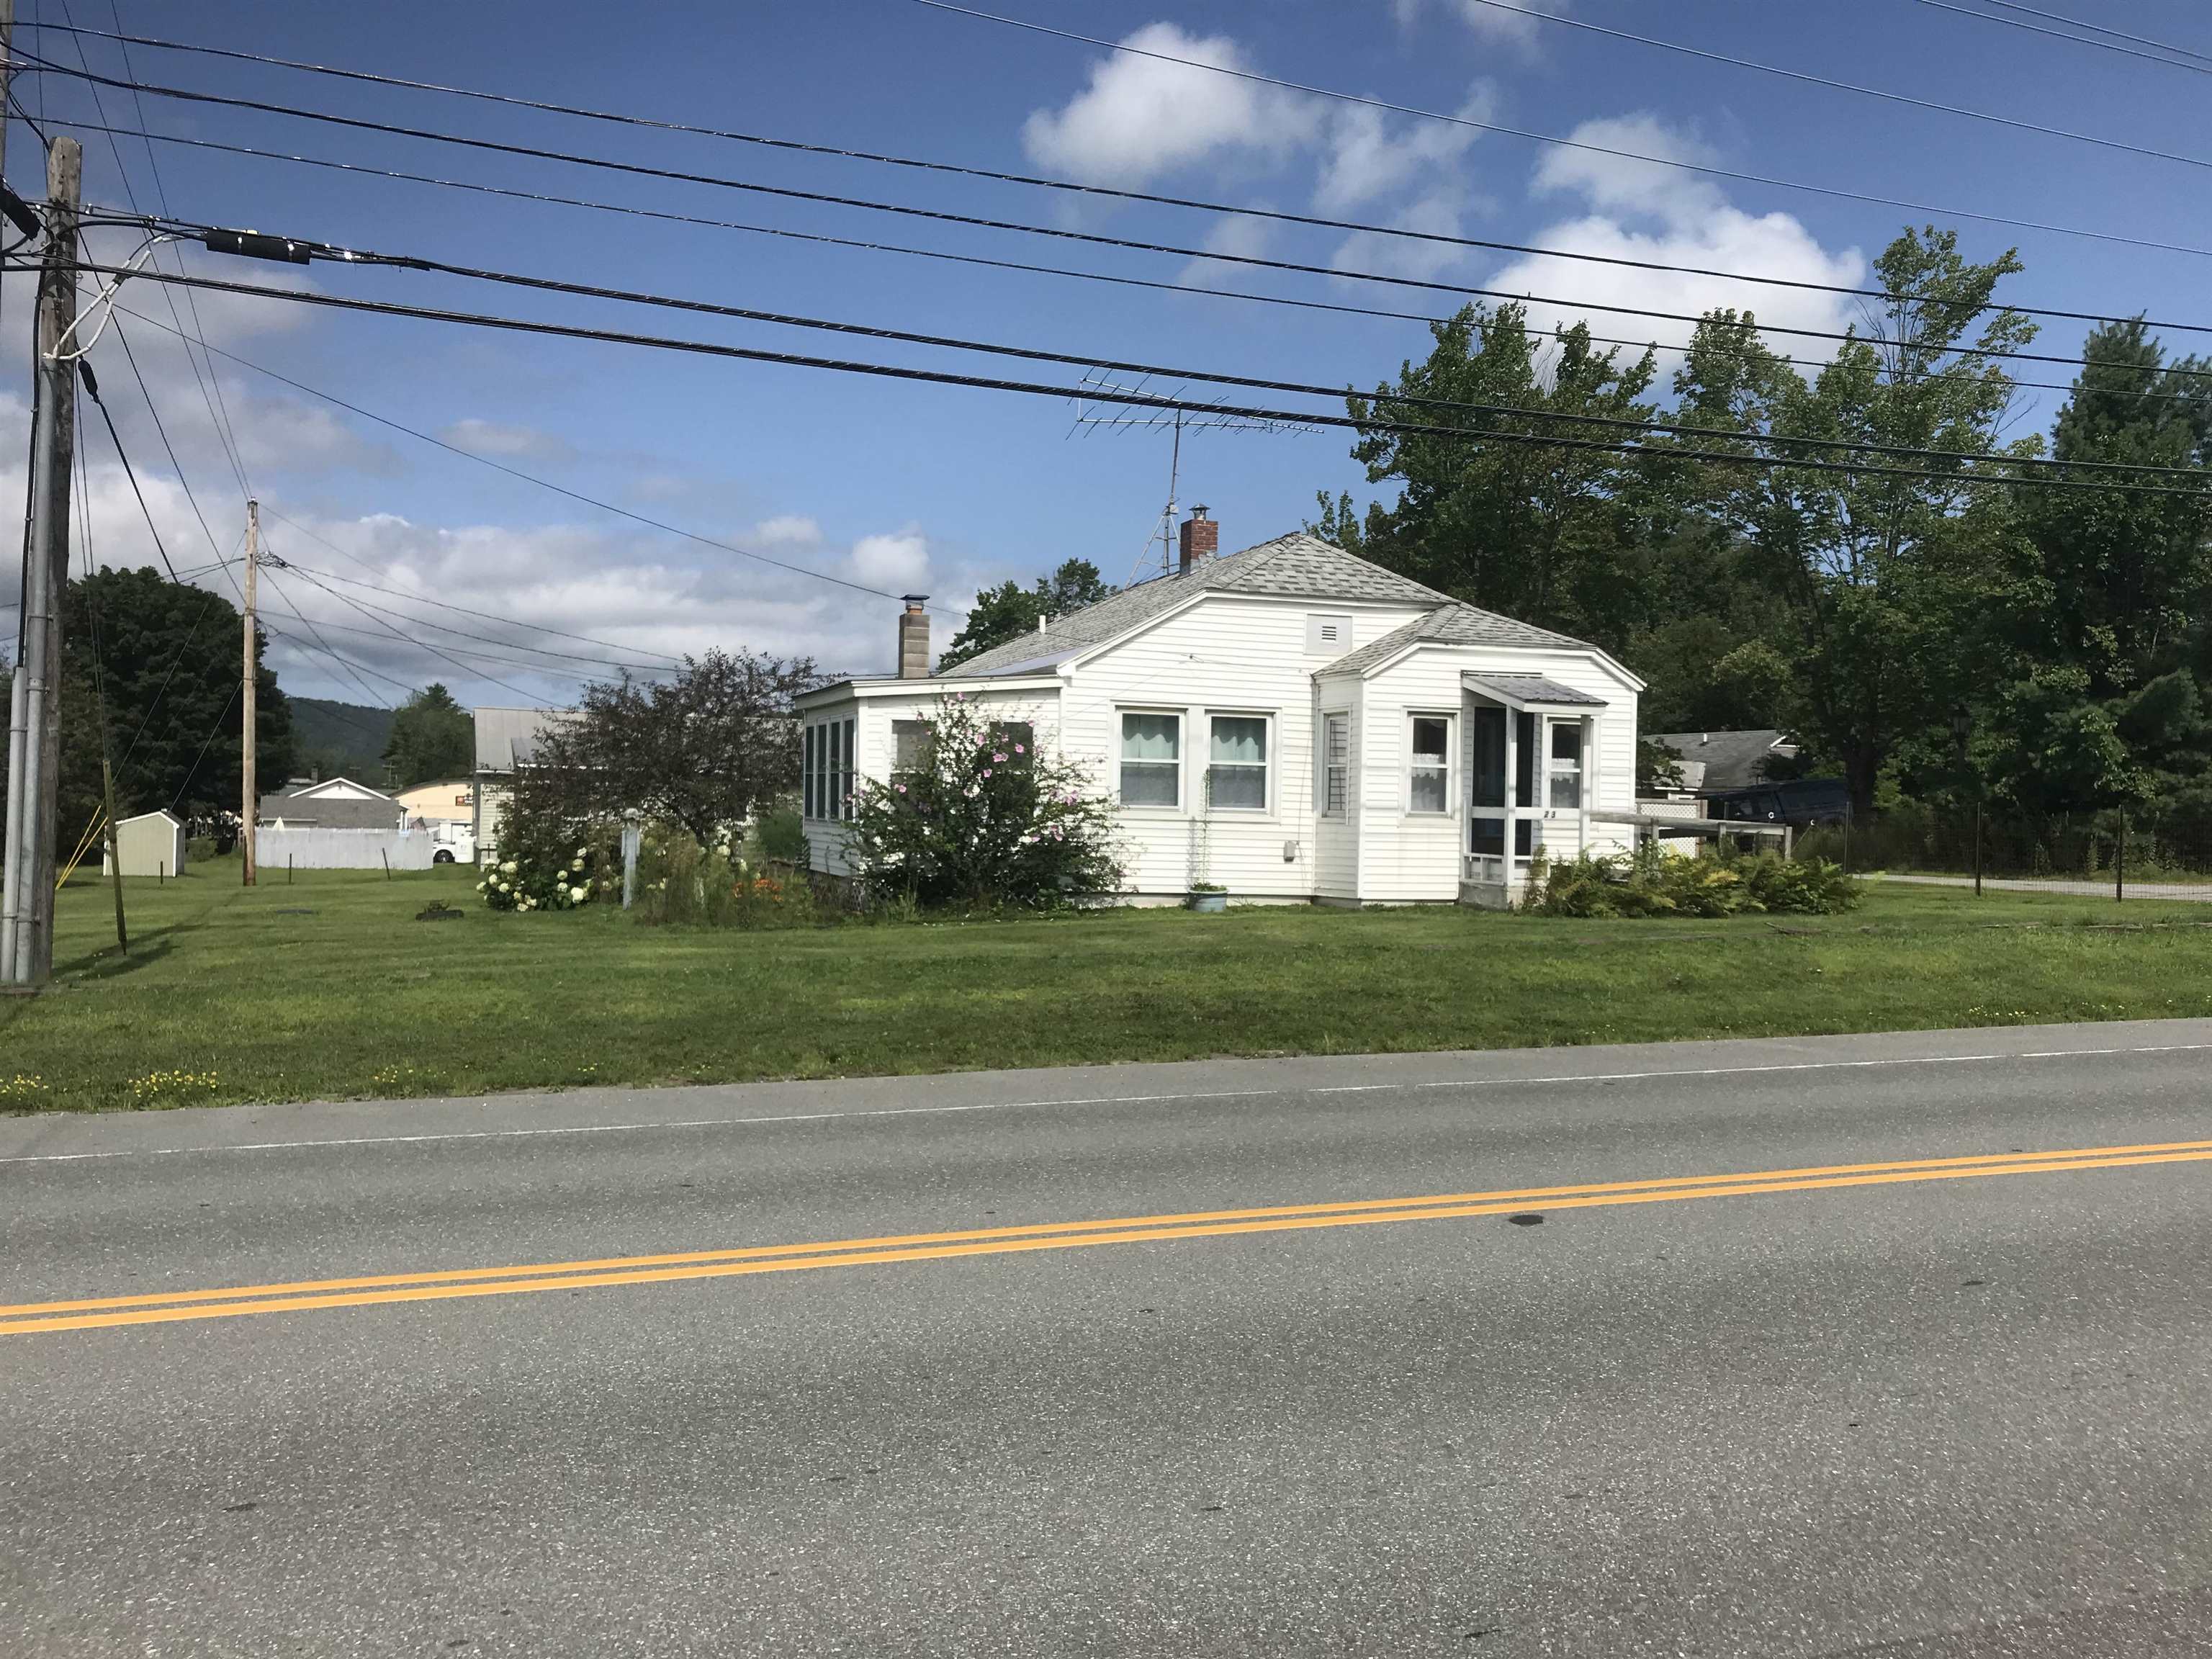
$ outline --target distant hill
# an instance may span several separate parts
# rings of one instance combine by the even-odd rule
[[[373,786],[380,785],[386,775],[381,756],[388,739],[392,716],[391,709],[328,700],[294,696],[289,700],[301,768],[326,775],[344,775]]]

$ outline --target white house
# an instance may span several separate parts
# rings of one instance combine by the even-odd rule
[[[1536,850],[1554,858],[1629,846],[1633,828],[1595,815],[1632,815],[1638,678],[1599,647],[1464,604],[1301,532],[1216,557],[1217,524],[1200,507],[1182,526],[1181,566],[933,676],[923,599],[911,595],[900,621],[899,674],[843,680],[801,698],[804,817],[816,867],[842,873],[850,793],[909,762],[941,695],[961,690],[1091,767],[1116,799],[1131,900],[1166,902],[1204,880],[1226,888],[1236,901],[1506,903],[1518,896]]]

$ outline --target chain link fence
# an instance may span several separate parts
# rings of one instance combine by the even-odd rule
[[[2111,897],[2212,901],[2212,810],[2170,808],[2030,816],[1992,806],[1978,811],[1971,805],[1960,807],[1912,806],[1878,815],[1872,823],[1809,829],[1796,839],[1797,854],[1833,860],[1850,870],[1908,881]]]

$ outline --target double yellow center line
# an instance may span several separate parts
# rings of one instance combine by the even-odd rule
[[[331,1279],[0,1306],[0,1336],[260,1315],[654,1283],[1237,1235],[1505,1214],[1537,1206],[1551,1211],[2007,1176],[2041,1175],[2212,1160],[2212,1139],[1828,1166],[1188,1212],[500,1267]]]

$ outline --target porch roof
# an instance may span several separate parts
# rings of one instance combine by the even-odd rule
[[[1578,712],[1607,707],[1607,700],[1541,676],[1487,672],[1464,672],[1462,677],[1463,687],[1499,702],[1514,710],[1571,710]]]

